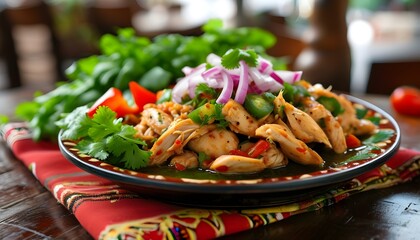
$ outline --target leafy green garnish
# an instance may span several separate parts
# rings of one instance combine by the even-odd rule
[[[158,104],[165,102],[167,102],[171,101],[172,97],[172,89],[164,89],[162,94],[161,97],[155,102]]]
[[[177,34],[168,34],[160,35],[151,40],[147,38],[136,36],[134,29],[119,29],[117,36],[106,34],[100,38],[100,54],[77,60],[66,71],[67,81],[62,83],[59,87],[48,93],[34,97],[33,101],[20,105],[17,109],[17,116],[23,120],[28,121],[35,140],[43,138],[55,139],[60,129],[55,123],[63,117],[63,113],[69,113],[79,106],[90,105],[102,95],[111,87],[116,87],[125,92],[128,88],[128,82],[132,80],[145,84],[147,88],[156,91],[167,87],[183,75],[182,68],[186,66],[197,66],[206,60],[208,54],[213,53],[222,56],[228,49],[252,47],[259,54],[266,55],[265,50],[273,46],[276,40],[273,34],[259,28],[224,28],[221,20],[214,19],[209,21],[203,28],[204,34],[197,36],[184,36]],[[274,68],[280,68],[284,66],[274,66]]]
[[[340,163],[340,165],[343,165],[353,161],[356,161],[365,159],[372,158],[378,155],[377,153],[374,153],[374,150],[379,150],[380,148],[374,145],[368,145],[363,149],[356,153],[356,154],[345,161]]]
[[[9,118],[5,115],[1,115],[0,113],[0,125],[5,124],[9,122]]]
[[[217,126],[221,127],[222,128],[226,128],[229,124],[227,120],[225,120],[223,113],[222,115],[223,104],[219,104],[215,103],[215,112],[214,117],[217,124]]]
[[[237,49],[232,49],[226,52],[222,57],[222,58],[221,62],[224,67],[228,69],[233,69],[239,67],[240,63],[240,61],[244,61],[247,65],[251,67],[255,67],[257,63],[258,54],[253,50],[252,49],[244,50],[236,48]]]
[[[363,141],[364,144],[373,144],[385,141],[389,139],[394,135],[395,131],[391,129],[381,129],[383,130],[379,130],[377,133]]]
[[[83,153],[107,162],[129,169],[135,170],[147,166],[151,152],[142,149],[146,144],[144,141],[135,137],[136,131],[133,126],[122,123],[122,118],[116,119],[116,113],[111,110],[107,107],[99,107],[91,120],[86,114],[86,107],[79,107],[56,124],[64,129],[62,133],[62,138],[72,140],[80,140],[76,147]]]
[[[368,109],[364,108],[355,108],[356,112],[356,115],[358,119],[363,119],[366,115],[368,113]]]
[[[184,103],[186,104],[194,106],[194,108],[197,108],[217,98],[218,94],[216,90],[215,89],[210,87],[206,84],[205,83],[201,83],[199,84],[198,84],[194,92],[196,96],[192,99],[187,99],[189,100]]]
[[[379,153],[381,148],[374,144],[379,143],[385,141],[389,139],[394,135],[395,131],[390,129],[382,129],[384,130],[379,130],[377,133],[370,137],[364,140],[363,143],[365,146],[362,150],[358,151],[355,155],[337,165],[344,165],[351,162],[361,160],[377,157]]]
[[[380,123],[381,119],[382,118],[378,117],[372,116],[374,117],[370,117],[366,119],[372,122],[372,123],[378,126]]]

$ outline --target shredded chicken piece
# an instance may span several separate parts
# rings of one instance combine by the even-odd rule
[[[323,86],[319,84],[316,84],[311,87],[308,90],[313,96],[317,98],[321,96],[331,97],[336,99],[344,109],[343,113],[337,116],[337,119],[342,127],[345,134],[350,133],[357,135],[372,134],[377,128],[372,122],[365,120],[359,120],[356,115],[356,111],[354,108],[352,103],[343,95],[338,95],[332,92],[328,89],[323,88]]]
[[[249,173],[258,172],[264,170],[266,167],[264,163],[261,159],[258,159],[247,157],[235,155],[223,155],[212,161],[214,162],[210,165],[210,169],[223,173]]]
[[[198,166],[198,158],[196,153],[195,152],[187,150],[182,153],[173,157],[170,162],[169,166],[174,166],[178,164],[181,165],[186,168],[197,168]]]
[[[187,119],[183,120],[179,119],[173,122],[169,127],[157,140],[153,145],[151,149],[152,154],[150,158],[149,165],[159,165],[166,161],[171,156],[176,153],[180,153],[183,151],[183,147],[187,144],[187,140],[190,135],[196,130],[200,128],[200,125],[196,124],[191,119]]]
[[[279,120],[278,124],[266,124],[260,127],[256,131],[256,135],[262,137],[266,138],[279,143],[283,153],[291,160],[304,165],[319,165],[324,162],[322,158],[315,151],[310,148],[302,141],[296,138],[286,124],[281,122],[281,120]]]
[[[248,113],[242,105],[231,99],[223,106],[222,112],[223,116],[224,114],[225,120],[229,122],[229,128],[234,132],[250,136],[255,136],[255,131],[258,127],[258,123],[256,119]]]
[[[283,107],[286,116],[288,120],[289,126],[295,137],[300,140],[306,143],[314,142],[318,142],[323,143],[330,148],[332,147],[326,135],[317,122],[306,113],[299,109],[295,107],[291,104],[285,101],[283,97],[282,92],[280,92],[273,102],[276,108],[280,109]]]
[[[187,146],[192,150],[196,152],[202,152],[211,158],[214,159],[222,155],[229,154],[230,151],[238,148],[239,140],[235,133],[231,131],[225,129],[219,128],[215,128],[217,129],[212,130],[205,134],[190,141]]]
[[[307,97],[302,100],[303,105],[305,106],[305,110],[317,123],[322,121],[325,126],[323,129],[327,136],[332,146],[333,150],[337,153],[343,153],[347,150],[347,146],[345,137],[344,132],[340,124],[333,116],[330,111],[329,111],[321,104],[309,97]]]

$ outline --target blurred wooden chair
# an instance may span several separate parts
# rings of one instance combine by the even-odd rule
[[[10,76],[9,83],[9,87],[16,87],[22,84],[20,71],[21,71],[19,64],[15,65],[15,62],[19,62],[20,57],[16,48],[16,41],[14,33],[15,28],[19,26],[27,26],[44,25],[48,30],[48,40],[49,48],[48,48],[53,59],[55,80],[58,81],[64,80],[64,72],[62,68],[62,56],[61,58],[59,43],[55,29],[51,12],[48,5],[43,1],[29,0],[19,2],[17,5],[6,5],[2,11],[2,31],[5,35],[5,41],[2,41],[4,50],[9,51],[7,60],[9,65],[13,71]]]
[[[87,4],[86,11],[87,17],[92,26],[95,28],[99,35],[108,34],[116,34],[118,29],[121,28],[133,27],[132,19],[134,12],[138,11],[140,7],[135,0],[130,0],[111,1],[107,0],[96,0]]]
[[[7,76],[5,77],[6,83],[6,88],[10,88],[19,87],[21,84],[21,78],[18,63],[18,58],[14,42],[11,28],[8,20],[5,13],[4,9],[0,9],[0,50],[1,54],[0,55],[3,60]]]
[[[372,63],[367,85],[366,92],[376,94],[383,94],[390,95],[394,89],[400,86],[405,85],[413,86],[419,88],[420,88],[420,59],[418,60],[414,60],[402,62],[376,62]]]

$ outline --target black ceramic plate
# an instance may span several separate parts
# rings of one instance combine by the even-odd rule
[[[150,197],[177,204],[200,207],[237,208],[272,206],[305,199],[322,192],[332,187],[343,184],[348,180],[375,168],[386,162],[398,149],[400,141],[400,131],[396,122],[388,113],[365,101],[351,96],[347,96],[349,100],[369,110],[381,118],[379,129],[393,132],[392,138],[377,144],[381,149],[372,156],[353,161],[348,160],[356,153],[351,153],[339,158],[335,155],[325,156],[321,151],[320,155],[328,162],[321,170],[291,163],[282,169],[272,170],[252,175],[229,175],[217,174],[201,171],[179,171],[169,168],[162,168],[144,169],[137,171],[122,169],[81,154],[74,148],[75,143],[70,141],[62,140],[59,134],[59,143],[60,149],[66,158],[79,167],[91,173],[116,182],[128,189],[136,192],[145,197]]]

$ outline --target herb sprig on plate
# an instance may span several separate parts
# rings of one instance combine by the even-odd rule
[[[133,126],[122,123],[123,118],[116,118],[116,113],[107,107],[99,107],[92,119],[86,115],[87,107],[83,106],[78,108],[57,123],[63,130],[62,135],[63,139],[73,140],[78,142],[76,147],[83,153],[114,165],[129,169],[135,170],[147,166],[151,152],[141,148],[147,144],[142,140],[135,137],[136,131]]]

